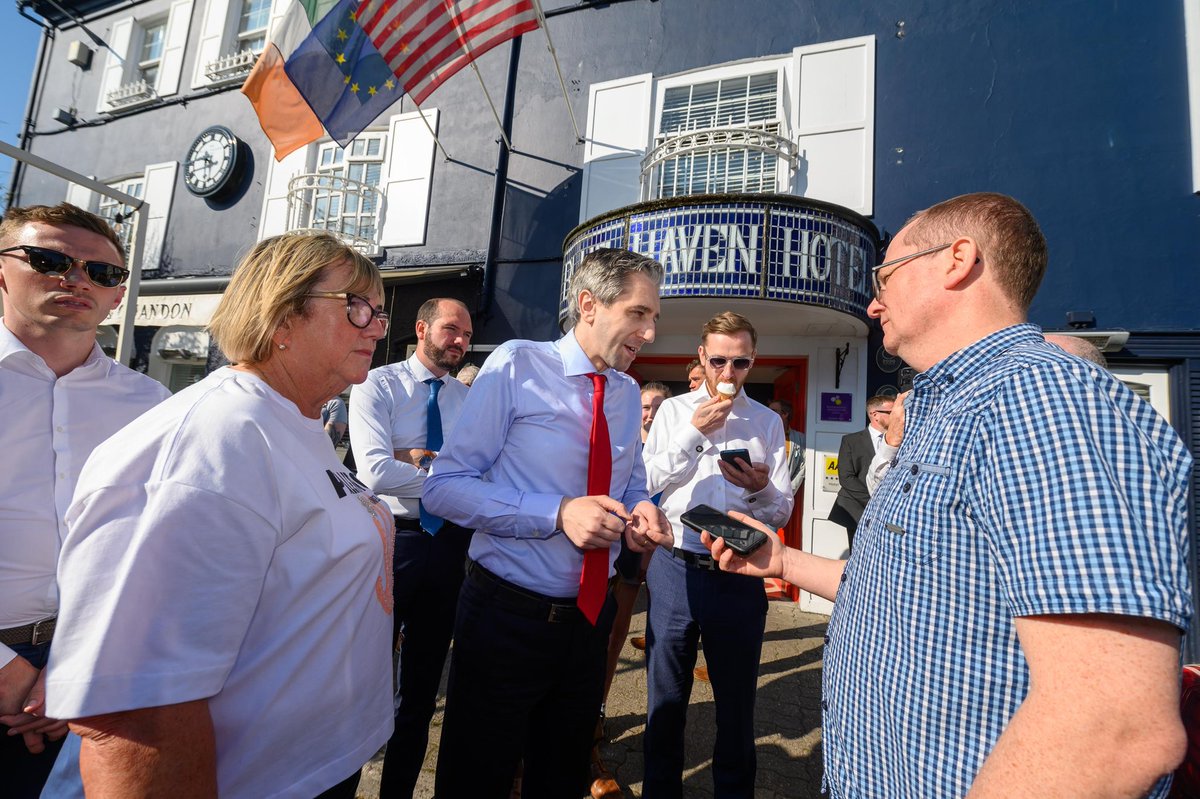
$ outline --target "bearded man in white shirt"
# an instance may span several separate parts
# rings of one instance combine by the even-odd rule
[[[745,395],[743,388],[756,355],[757,333],[748,319],[725,311],[704,324],[699,356],[705,371],[704,382],[693,392],[663,402],[643,449],[649,494],[663,492],[659,505],[670,521],[677,547],[655,551],[648,570],[648,718],[645,736],[645,798],[681,797],[684,727],[699,642],[703,640],[708,673],[716,701],[716,732],[712,771],[715,797],[753,797],[756,766],[753,714],[767,603],[762,581],[720,571],[697,534],[680,524],[681,514],[699,504],[746,513],[775,529],[786,523],[795,503],[787,465],[783,424],[779,415]],[[736,466],[721,459],[722,450],[747,449],[750,459],[735,458]]]
[[[170,394],[163,385],[106,357],[96,342],[97,327],[122,300],[128,273],[120,240],[103,218],[66,204],[8,209],[0,223],[0,293],[5,303],[0,335],[0,405],[6,408],[6,421],[0,429],[0,451],[5,452],[0,487],[0,772],[7,797],[37,797],[57,755],[67,725],[44,717],[44,667],[53,635],[58,605],[56,572],[66,513],[82,466],[97,445]]]

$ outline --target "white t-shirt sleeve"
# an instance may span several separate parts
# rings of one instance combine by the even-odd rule
[[[235,661],[262,592],[264,579],[278,540],[278,527],[260,514],[222,494],[176,482],[157,482],[144,485],[120,485],[103,488],[77,500],[71,511],[70,526],[87,534],[68,536],[59,562],[59,584],[76,586],[63,594],[59,626],[47,679],[48,716],[72,718],[203,699],[219,692]]]

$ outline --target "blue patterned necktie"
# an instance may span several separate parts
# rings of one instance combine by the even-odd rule
[[[423,381],[431,388],[427,404],[427,435],[425,449],[438,453],[443,446],[443,433],[440,409],[437,399],[439,392],[443,385],[440,379],[433,378]],[[443,519],[429,513],[421,502],[419,508],[419,515],[422,528],[431,535],[436,534],[441,528],[444,523]]]

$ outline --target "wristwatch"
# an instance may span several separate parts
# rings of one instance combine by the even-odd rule
[[[424,450],[422,456],[418,462],[418,466],[420,469],[428,471],[433,462],[435,453],[430,450]]]

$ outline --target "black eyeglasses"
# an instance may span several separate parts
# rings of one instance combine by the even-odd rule
[[[348,321],[357,328],[365,330],[375,319],[381,323],[384,332],[388,330],[389,314],[381,309],[371,306],[368,300],[358,295],[347,292],[313,292],[306,295],[308,297],[334,299],[344,299],[346,303],[346,312]]]
[[[41,274],[62,277],[66,275],[73,266],[78,266],[92,283],[103,288],[114,288],[123,283],[130,274],[129,270],[121,266],[100,261],[94,261],[74,258],[57,250],[26,245],[17,245],[0,251],[0,255],[10,254],[18,250],[24,253],[31,268]]]
[[[708,356],[707,361],[715,369],[720,370],[724,368],[726,364],[732,361],[733,368],[738,371],[744,371],[749,369],[753,363],[753,359],[744,357],[729,358],[722,356]]]

